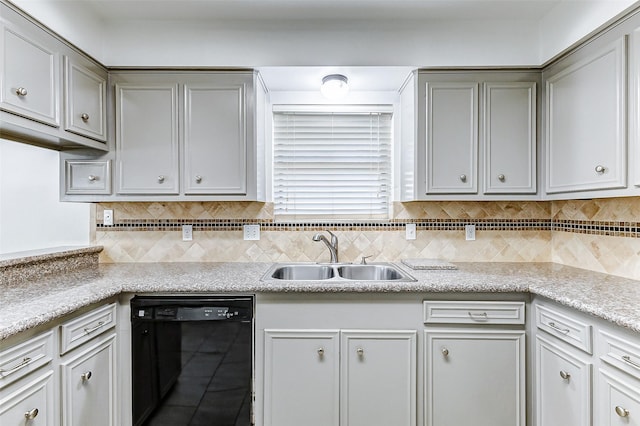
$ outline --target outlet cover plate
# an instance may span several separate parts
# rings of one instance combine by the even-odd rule
[[[405,228],[406,240],[415,240],[416,238],[416,224],[414,223],[409,223],[405,225]]]
[[[182,240],[185,241],[192,241],[193,239],[193,226],[191,225],[183,225],[182,228]]]
[[[475,225],[471,224],[469,225],[465,225],[465,239],[468,241],[473,241],[476,239],[475,230]]]
[[[244,240],[253,241],[254,241],[260,240],[260,227],[259,223],[254,225],[245,225],[243,226],[244,236]]]

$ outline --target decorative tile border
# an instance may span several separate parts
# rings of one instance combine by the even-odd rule
[[[96,223],[96,229],[103,232],[122,231],[180,231],[182,226],[188,224],[192,225],[194,231],[241,231],[243,226],[249,224],[260,224],[262,231],[319,231],[323,230],[340,231],[403,231],[406,223],[415,223],[417,230],[430,231],[458,231],[463,230],[465,225],[474,224],[477,231],[553,231],[608,236],[614,236],[634,238],[640,238],[640,222],[589,221],[579,220],[522,219],[416,219],[363,222],[276,222],[271,220],[257,219],[128,219],[120,221],[112,226],[106,226],[101,223]]]

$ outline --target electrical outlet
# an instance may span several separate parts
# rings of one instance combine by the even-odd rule
[[[193,239],[193,226],[191,225],[183,225],[182,228],[182,240],[185,241],[192,241]]]
[[[104,210],[103,213],[103,225],[106,226],[113,226],[114,223],[113,218],[113,210]]]
[[[244,234],[244,240],[252,240],[250,241],[260,240],[260,226],[261,225],[258,224],[254,225],[245,225],[243,226]]]
[[[475,232],[475,225],[471,224],[472,225],[465,225],[465,237],[467,241],[473,241],[476,239]]]
[[[406,240],[415,240],[416,238],[416,224],[414,223],[409,223],[405,225],[405,228]]]

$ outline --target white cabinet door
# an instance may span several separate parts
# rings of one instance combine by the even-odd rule
[[[56,425],[54,410],[54,395],[53,370],[48,370],[38,374],[30,375],[19,381],[14,385],[0,391],[0,425],[5,426],[49,426]]]
[[[75,60],[65,56],[65,103],[66,107],[65,124],[66,130],[101,141],[106,141],[107,137],[106,128],[106,79]]]
[[[599,390],[600,389],[598,401],[600,412],[598,426],[640,426],[640,390],[637,386],[638,382],[627,377],[611,374],[604,370],[600,370]]]
[[[537,422],[537,426],[587,426],[592,424],[591,390],[592,386],[591,365],[556,345],[538,336],[536,340],[536,370],[535,381]]]
[[[478,114],[478,83],[452,83],[428,82],[426,89],[426,193],[477,193]]]
[[[416,331],[343,331],[341,339],[341,426],[416,426]]]
[[[339,343],[337,330],[307,331],[265,330],[264,426],[339,426]]]
[[[0,24],[0,51],[2,78],[0,78],[0,109],[56,127],[60,125],[59,97],[60,89],[60,75],[59,54],[39,40],[33,35],[24,33],[6,24]]]
[[[247,142],[245,128],[245,118],[246,110],[244,85],[226,86],[222,85],[184,84],[185,105],[184,116],[184,170],[183,177],[185,194],[246,194],[247,176],[246,164],[247,152]]]
[[[536,193],[536,83],[525,83],[485,83],[484,133],[485,137],[485,158],[484,193],[490,194],[499,193]]]
[[[621,38],[593,55],[553,75],[546,77],[546,104],[547,114],[546,133],[547,193],[556,193],[585,190],[624,188],[626,184],[626,83],[625,39]]]
[[[99,426],[117,426],[116,399],[116,393],[115,334],[112,334],[92,345],[87,343],[68,356],[66,360],[61,363],[62,379],[62,423],[66,426],[82,426],[86,425]]]
[[[427,426],[458,426],[463,425],[486,426],[525,426],[525,331],[478,330],[462,329],[458,330],[440,329],[426,330],[425,344],[426,420]]]
[[[116,168],[118,187],[117,192],[123,194],[179,194],[178,155],[178,126],[177,101],[178,83],[148,85],[120,84],[116,85]]]

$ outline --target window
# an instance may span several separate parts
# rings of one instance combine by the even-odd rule
[[[391,182],[391,160],[392,116],[391,112],[317,112],[274,110],[274,202],[275,214],[281,219],[388,219]]]

